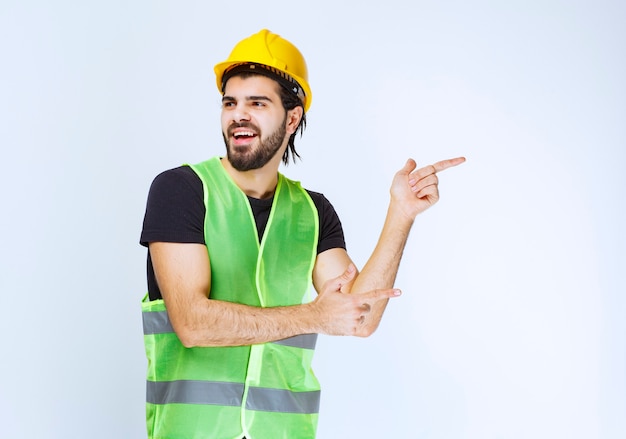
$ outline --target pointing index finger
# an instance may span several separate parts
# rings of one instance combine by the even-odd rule
[[[434,167],[435,172],[440,172],[451,167],[453,167],[461,164],[466,161],[465,157],[459,157],[440,161],[432,165],[433,169]]]
[[[387,299],[394,297],[400,296],[402,293],[400,289],[395,288],[391,289],[377,289],[365,294],[370,301],[372,303],[376,302],[380,300]]]

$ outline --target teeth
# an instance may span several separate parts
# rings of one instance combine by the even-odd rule
[[[240,137],[245,136],[250,137],[254,136],[254,133],[252,132],[247,132],[239,131],[241,132],[234,133],[234,137]]]

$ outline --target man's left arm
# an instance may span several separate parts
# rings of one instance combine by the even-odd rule
[[[437,173],[465,162],[463,157],[445,160],[416,170],[416,162],[410,158],[403,168],[395,174],[390,191],[390,201],[385,221],[379,239],[373,252],[362,270],[351,283],[343,286],[342,292],[357,294],[372,290],[393,288],[403,251],[416,216],[436,203],[439,198]],[[325,281],[338,276],[353,262],[345,250],[337,248],[318,254],[313,276],[314,285],[318,291]],[[370,312],[364,313],[363,324],[356,335],[365,337],[371,335],[378,327],[388,300],[381,300],[374,304]]]

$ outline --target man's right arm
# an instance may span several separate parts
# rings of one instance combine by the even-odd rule
[[[399,291],[393,289],[377,290],[358,295],[343,294],[340,288],[354,278],[356,271],[353,266],[338,277],[327,282],[316,299],[308,304],[281,307],[263,308],[210,299],[211,279],[210,261],[206,246],[199,244],[155,242],[148,244],[156,276],[173,328],[185,347],[204,346],[234,346],[255,344],[278,340],[302,334],[319,333],[338,335],[354,335],[374,303],[399,295]]]

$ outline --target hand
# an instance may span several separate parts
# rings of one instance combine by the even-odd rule
[[[408,159],[405,165],[394,177],[390,191],[391,195],[392,205],[396,205],[412,222],[419,213],[424,211],[437,202],[439,198],[437,173],[465,162],[464,156],[452,159],[440,161],[434,164],[415,170],[417,166],[413,159]]]
[[[328,335],[351,335],[363,337],[371,335],[378,325],[379,321],[373,322],[371,311],[376,302],[399,296],[402,292],[397,289],[385,289],[375,290],[365,293],[353,294],[341,292],[342,286],[353,281],[357,271],[352,263],[342,275],[325,283],[319,295],[311,305],[315,311],[317,320],[321,327],[321,332]]]

